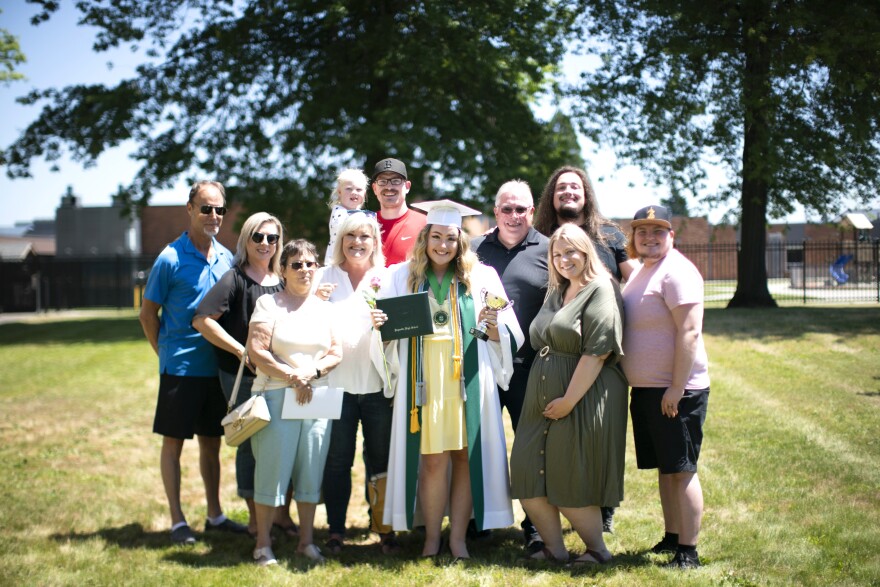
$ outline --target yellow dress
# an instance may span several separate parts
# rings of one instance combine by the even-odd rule
[[[423,371],[425,386],[426,402],[422,409],[421,436],[421,444],[420,449],[422,454],[436,454],[451,450],[458,450],[467,446],[467,436],[460,380],[453,377],[453,365],[454,343],[451,327],[452,327],[450,295],[442,305],[437,303],[432,293],[428,293],[432,316],[441,309],[449,318],[443,325],[434,324],[434,335],[423,336]]]

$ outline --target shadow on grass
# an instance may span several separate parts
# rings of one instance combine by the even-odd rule
[[[98,319],[66,320],[54,322],[38,323],[13,323],[0,325],[0,346],[19,344],[64,344],[102,342],[103,343],[146,340],[139,322],[135,317]]]
[[[243,563],[250,564],[254,541],[248,535],[213,533],[206,535],[193,528],[198,540],[197,545],[189,546],[172,544],[169,531],[148,531],[139,523],[132,523],[120,527],[104,528],[94,532],[57,534],[52,535],[51,539],[59,543],[74,542],[88,542],[102,539],[107,545],[129,550],[144,550],[165,551],[162,557],[164,560],[195,568],[213,567],[218,568],[233,567]],[[287,551],[285,540],[275,537],[275,543]],[[291,548],[295,550],[295,541]]]
[[[429,560],[420,557],[425,535],[418,531],[399,533],[398,538],[403,550],[398,555],[383,555],[378,540],[370,543],[370,531],[364,528],[349,529],[346,544],[340,554],[330,555],[326,552],[328,564],[351,568],[363,565],[393,572],[415,564],[431,565],[440,568],[454,565],[463,569],[520,568],[576,577],[599,575],[616,567],[637,568],[654,564],[647,553],[620,553],[615,555],[613,562],[607,565],[592,565],[570,568],[565,565],[544,561],[529,560],[522,546],[522,534],[518,529],[510,528],[494,530],[489,538],[467,541],[472,559],[455,561],[447,547],[443,553]],[[252,564],[251,557],[254,541],[245,535],[196,533],[199,542],[194,546],[172,545],[168,531],[146,531],[140,523],[131,523],[124,526],[100,529],[94,532],[55,534],[50,539],[60,543],[101,540],[109,545],[128,550],[147,549],[166,552],[161,557],[167,561],[193,568],[223,568]],[[290,571],[305,572],[315,565],[296,551],[298,540],[273,531],[273,550],[281,565]],[[327,531],[316,531],[315,541],[320,547],[328,537]]]
[[[725,309],[711,308],[705,310],[703,330],[705,334],[737,339],[774,338],[797,338],[809,333],[837,334],[844,338],[851,335],[861,335],[880,334],[880,306],[857,306],[855,307],[783,307],[772,309]]]

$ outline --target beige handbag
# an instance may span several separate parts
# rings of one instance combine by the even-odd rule
[[[371,521],[370,528],[373,531],[382,534],[387,534],[393,530],[390,525],[383,524],[383,520],[385,505],[385,496],[387,477],[387,473],[381,473],[376,475],[371,476],[367,485],[369,500]]]
[[[224,433],[227,445],[237,447],[258,431],[267,426],[271,419],[265,399],[261,394],[254,395],[245,402],[233,410],[232,407],[235,403],[243,375],[247,355],[245,353],[242,358],[228,405],[228,412],[221,422],[224,429]]]

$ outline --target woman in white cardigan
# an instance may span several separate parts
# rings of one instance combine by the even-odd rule
[[[392,390],[385,381],[385,376],[370,360],[370,344],[380,345],[377,331],[372,328],[370,309],[385,271],[380,229],[375,216],[361,212],[355,212],[348,215],[339,228],[330,263],[318,278],[321,289],[331,291],[329,300],[333,305],[334,318],[343,348],[343,360],[328,378],[330,386],[344,388],[342,415],[334,423],[324,475],[323,491],[329,526],[329,539],[324,546],[328,552],[337,553],[343,549],[346,528],[345,523],[351,491],[351,477],[359,423],[363,430],[363,446],[367,480],[375,492],[384,494],[389,451],[392,416]],[[370,507],[371,529],[380,534],[382,551],[386,554],[397,553],[400,547],[390,526],[383,526],[379,507]]]

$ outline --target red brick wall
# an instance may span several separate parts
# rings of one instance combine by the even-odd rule
[[[185,204],[178,206],[148,206],[143,209],[141,216],[141,239],[142,255],[157,255],[164,249],[166,245],[175,240],[189,227],[190,223]],[[231,204],[227,213],[224,218],[218,237],[220,242],[234,253],[238,238],[238,233],[235,229],[241,206],[237,204]]]

